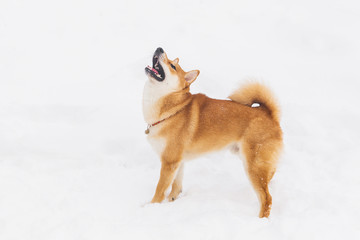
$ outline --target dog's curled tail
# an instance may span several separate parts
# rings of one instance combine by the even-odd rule
[[[251,106],[255,103],[257,103],[266,110],[267,110],[270,115],[275,121],[280,122],[280,109],[278,104],[273,94],[270,89],[263,85],[259,83],[253,82],[255,83],[249,83],[243,86],[232,93],[229,98],[234,101],[240,103],[244,105]]]

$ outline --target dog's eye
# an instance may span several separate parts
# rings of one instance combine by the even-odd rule
[[[176,70],[176,67],[172,64],[170,64],[173,69]]]

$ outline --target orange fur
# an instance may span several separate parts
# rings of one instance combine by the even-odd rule
[[[278,104],[270,90],[263,85],[254,81],[253,83],[249,83],[231,94],[229,98],[234,101],[245,105],[250,106],[254,103],[258,103],[265,106],[265,107],[269,112],[273,119],[279,122],[280,120],[280,110]]]
[[[183,71],[178,63],[178,58],[171,62],[163,52],[161,64],[167,73],[163,82],[158,82],[149,76],[149,87],[156,93],[157,88],[166,93],[150,104],[145,101],[149,96],[144,97],[144,110],[145,118],[149,124],[159,120],[166,119],[158,125],[151,127],[148,136],[149,140],[160,155],[162,164],[159,182],[152,202],[160,202],[164,200],[166,190],[172,183],[172,190],[169,196],[169,200],[175,200],[181,191],[184,161],[210,151],[219,150],[231,145],[236,150],[240,149],[246,159],[244,164],[250,180],[259,198],[261,206],[259,217],[269,217],[272,199],[268,189],[269,183],[275,172],[277,160],[282,147],[282,133],[279,123],[279,109],[270,91],[259,84],[250,84],[232,94],[229,100],[222,100],[212,99],[202,94],[192,95],[188,89],[199,73],[198,70],[187,72]],[[260,103],[260,107],[256,108],[250,106],[255,102]],[[171,91],[165,91],[167,85],[172,86]],[[176,70],[171,68],[170,64],[176,65]]]

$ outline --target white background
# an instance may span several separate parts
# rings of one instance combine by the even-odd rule
[[[209,1],[202,0],[180,1],[77,1],[70,0],[58,1],[15,1],[1,0],[0,5],[0,239],[37,239],[251,239],[356,239],[360,234],[360,173],[360,136],[360,95],[360,4],[357,0],[335,1],[322,0],[270,1],[263,0]],[[186,70],[200,69],[201,74],[192,87],[192,93],[202,92],[212,97],[225,99],[245,78],[255,77],[270,86],[276,94],[282,106],[282,125],[285,137],[285,150],[270,189],[273,196],[273,208],[270,219],[257,219],[259,207],[256,197],[244,173],[241,160],[227,152],[212,154],[186,164],[183,194],[174,203],[146,204],[151,200],[159,175],[160,161],[147,142],[144,133],[146,126],[142,116],[141,101],[145,80],[144,67],[150,63],[154,50],[159,46],[163,47],[170,58],[179,57],[181,66]]]

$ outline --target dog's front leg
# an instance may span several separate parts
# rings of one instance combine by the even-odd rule
[[[172,149],[171,150],[167,149],[164,153],[162,157],[162,163],[160,177],[156,190],[155,194],[151,202],[154,203],[159,203],[164,200],[165,196],[165,192],[171,184],[181,164],[181,156],[178,151],[171,151]]]
[[[172,185],[172,189],[168,197],[169,202],[170,201],[174,201],[182,191],[182,183],[184,172],[184,162],[182,161],[178,169],[174,180]]]

